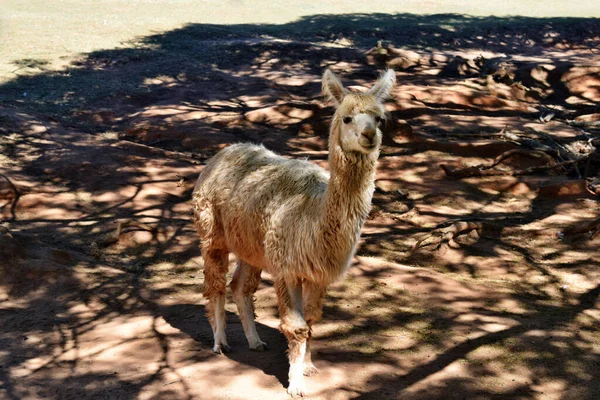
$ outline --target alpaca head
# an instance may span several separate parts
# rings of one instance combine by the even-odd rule
[[[389,69],[367,93],[350,92],[344,88],[340,81],[330,70],[326,70],[323,76],[322,84],[324,93],[334,102],[337,108],[332,121],[330,143],[337,144],[345,153],[356,152],[367,154],[377,151],[381,143],[382,134],[379,128],[381,123],[385,116],[385,111],[382,103],[389,95],[395,83],[395,72]]]

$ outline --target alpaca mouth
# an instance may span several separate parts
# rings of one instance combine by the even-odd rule
[[[370,140],[364,137],[363,137],[359,140],[359,144],[365,149],[369,150],[373,150],[376,146],[377,141],[375,140]]]
[[[368,150],[372,150],[375,149],[376,145],[375,143],[372,143],[368,145],[362,145],[362,147]]]
[[[370,141],[364,140],[366,141],[361,141],[360,144],[365,150],[373,150],[377,147],[377,143],[375,140],[371,141]]]

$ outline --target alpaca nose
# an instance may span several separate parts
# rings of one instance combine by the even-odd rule
[[[376,129],[370,127],[365,129],[360,134],[370,140],[372,140],[376,133]]]

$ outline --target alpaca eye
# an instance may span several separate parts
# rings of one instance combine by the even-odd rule
[[[346,124],[350,124],[348,123],[352,122],[352,117],[346,116],[348,117],[344,117],[343,120],[343,122]]]
[[[375,119],[376,123],[379,124],[383,121],[383,118],[379,116],[376,116]]]

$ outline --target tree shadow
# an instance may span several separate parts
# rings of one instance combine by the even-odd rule
[[[134,397],[152,387],[154,398],[195,397],[182,378],[176,391],[164,376],[178,376],[173,339],[193,338],[192,355],[179,356],[189,363],[212,361],[212,335],[201,305],[168,301],[169,296],[192,296],[198,292],[198,239],[191,226],[188,204],[194,179],[204,161],[223,146],[240,140],[260,142],[289,156],[306,157],[324,165],[328,119],[331,112],[321,99],[319,77],[327,65],[339,72],[350,86],[371,83],[378,67],[363,54],[379,40],[395,47],[413,49],[430,56],[423,68],[443,68],[446,61],[436,64],[434,53],[485,50],[515,55],[525,52],[568,67],[560,72],[567,75],[573,66],[557,49],[586,50],[599,45],[600,20],[571,18],[475,17],[460,15],[314,15],[284,25],[218,25],[196,24],[138,39],[134,48],[94,51],[63,71],[18,77],[0,86],[0,147],[1,151],[0,215],[9,232],[1,231],[1,287],[0,332],[2,394],[8,397]],[[380,267],[331,292],[325,304],[325,318],[337,325],[316,340],[337,345],[319,348],[317,360],[360,366],[381,362],[403,372],[393,377],[372,373],[362,392],[349,388],[358,398],[440,398],[450,393],[461,398],[534,397],[531,382],[495,392],[479,385],[476,378],[502,375],[487,361],[468,358],[480,348],[498,345],[521,358],[520,364],[542,378],[589,385],[577,392],[583,399],[599,391],[595,382],[555,361],[546,367],[551,354],[567,360],[579,373],[598,365],[583,353],[591,339],[574,336],[555,344],[550,338],[554,330],[594,330],[576,318],[598,300],[598,287],[577,298],[554,296],[546,286],[557,286],[561,278],[545,261],[593,278],[593,261],[563,259],[570,249],[546,237],[540,246],[522,240],[541,240],[533,235],[511,237],[516,227],[539,222],[555,214],[562,201],[533,198],[524,208],[499,211],[493,207],[510,199],[514,183],[492,195],[476,182],[448,182],[437,167],[443,158],[496,156],[500,148],[463,142],[448,147],[445,135],[475,129],[482,134],[496,131],[486,123],[492,118],[537,119],[537,111],[517,109],[505,100],[488,103],[482,87],[454,100],[447,93],[464,77],[442,78],[415,68],[401,73],[401,85],[441,85],[441,98],[430,88],[419,89],[428,96],[389,103],[391,121],[378,175],[401,187],[405,196],[393,189],[377,192],[375,202],[383,214],[370,220],[360,254],[423,267],[419,272]],[[94,351],[93,356],[103,356],[124,346],[130,351],[119,358],[122,365],[139,353],[156,354],[154,369],[132,376],[110,375],[111,365],[75,374],[90,359],[76,354],[91,333],[105,325],[115,329],[136,317],[149,319],[145,348],[129,337]],[[431,252],[410,256],[410,246],[420,235],[460,217],[500,222],[503,227],[444,255]],[[272,349],[266,354],[249,353],[238,318],[228,313],[230,341],[238,349],[226,357],[240,364],[264,371],[286,386],[285,338],[276,330],[260,323],[257,330]],[[450,272],[464,279],[480,279],[487,266],[477,260],[501,260],[518,255],[523,265],[503,264],[505,272],[524,281],[511,287],[495,286],[478,299],[470,285],[421,274],[423,269]],[[396,119],[409,119],[416,127],[428,117],[447,116],[451,123],[419,127],[432,141],[398,143]],[[468,378],[445,378],[433,388],[416,387],[461,359],[465,361]],[[563,105],[569,96],[590,100],[562,83],[562,74],[547,101]],[[100,245],[124,221],[141,221],[152,229],[126,228],[116,244]],[[387,349],[386,342],[400,331],[413,340],[404,349]],[[379,279],[408,275],[406,290],[386,286]],[[515,324],[495,332],[485,332],[487,317]],[[510,340],[528,340],[531,331],[542,331],[546,338],[527,346]],[[447,337],[462,338],[470,328],[482,335],[453,345]],[[525,311],[503,310],[501,292]],[[542,284],[526,280],[532,272],[543,274],[548,281]],[[434,361],[421,361],[421,351],[436,351]],[[553,250],[544,261],[536,251],[545,246]],[[15,60],[16,65],[31,66],[31,60]],[[426,289],[424,301],[412,295]],[[503,366],[511,365],[511,358],[502,358]],[[182,333],[164,333],[169,326]],[[338,44],[345,38],[351,45]]]

